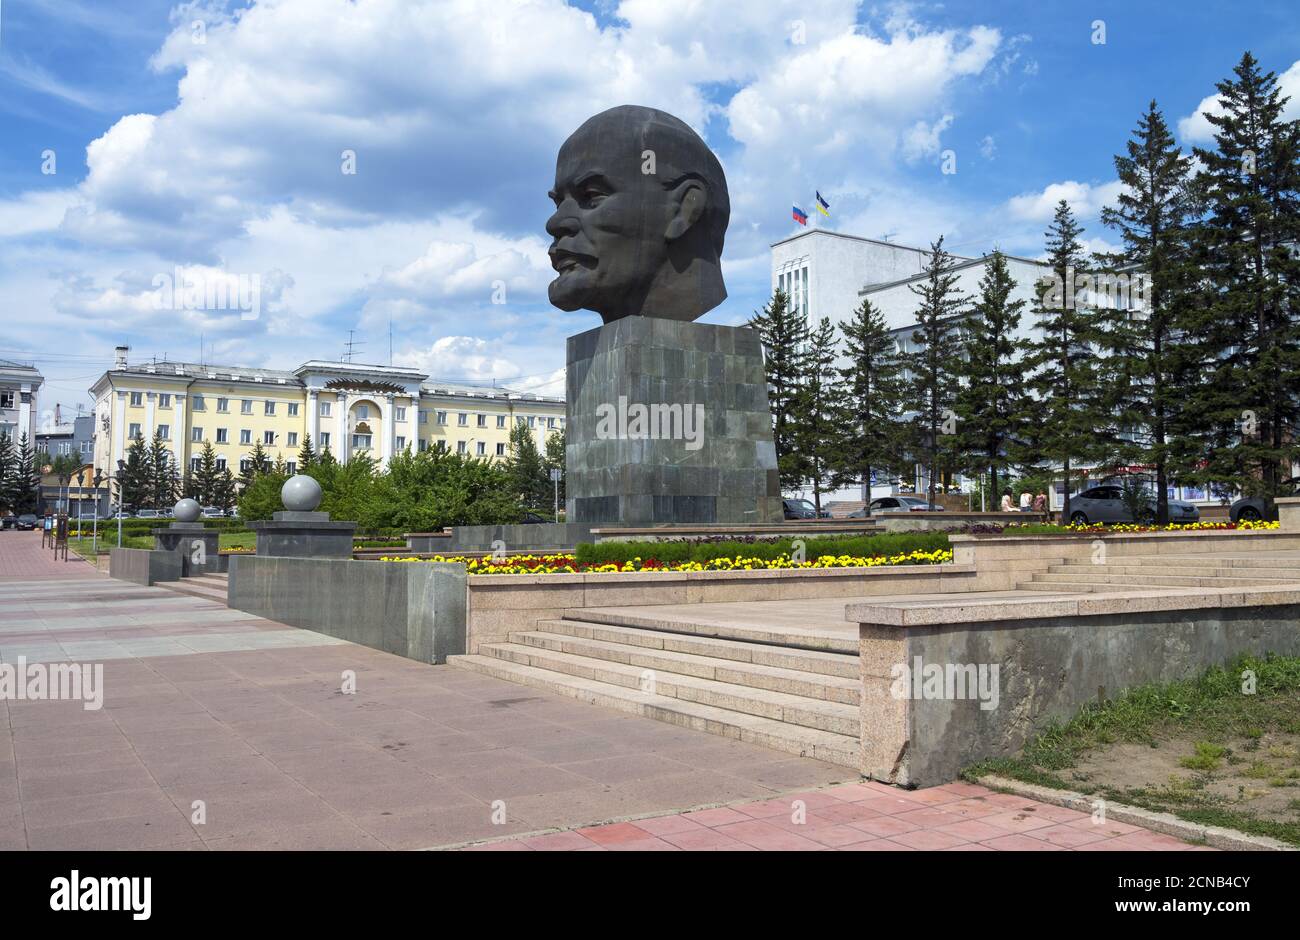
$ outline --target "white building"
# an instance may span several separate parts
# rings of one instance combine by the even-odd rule
[[[0,433],[6,436],[17,445],[25,434],[30,445],[34,448],[37,430],[37,393],[43,382],[43,377],[32,365],[0,359]]]

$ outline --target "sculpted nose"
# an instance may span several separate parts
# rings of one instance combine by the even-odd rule
[[[546,223],[546,232],[556,239],[563,236],[576,234],[579,230],[578,220],[565,209],[569,202],[565,201],[559,205]]]

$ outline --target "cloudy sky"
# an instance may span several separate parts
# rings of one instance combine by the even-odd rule
[[[706,319],[739,324],[763,303],[769,287],[769,244],[793,232],[792,202],[835,230],[923,246],[942,233],[954,252],[974,255],[993,248],[1037,256],[1052,205],[1063,196],[1075,206],[1096,245],[1114,241],[1096,217],[1116,189],[1112,159],[1153,96],[1185,144],[1206,142],[1214,85],[1249,48],[1300,99],[1300,29],[1292,3],[1252,3],[1233,12],[1223,3],[1041,2],[875,4],[841,0],[198,0],[0,0],[0,358],[35,360],[49,380],[41,404],[78,404],[123,341],[136,360],[154,357],[289,368],[309,358],[338,359],[354,329],[358,360],[388,364],[391,323],[392,361],[444,378],[561,394],[565,336],[599,324],[591,312],[562,313],[546,303],[548,191],[558,145],[586,116],[619,103],[646,104],[675,113],[699,130],[725,163],[733,209],[723,266],[731,297]],[[164,303],[159,287],[178,274],[200,284],[260,287],[258,316]],[[812,212],[814,188],[832,202],[830,221]],[[955,157],[956,173],[942,173],[945,151]]]

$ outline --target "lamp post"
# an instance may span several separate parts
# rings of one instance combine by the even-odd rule
[[[97,528],[99,501],[99,490],[104,478],[103,471],[97,468],[91,482],[94,488],[95,498],[95,510],[92,524],[93,528],[92,549],[92,556],[97,559]]]
[[[117,547],[122,548],[122,517],[124,509],[122,494],[122,478],[124,474],[125,466],[125,460],[118,460],[117,465],[118,471],[115,477],[117,482],[118,492],[117,531]]]

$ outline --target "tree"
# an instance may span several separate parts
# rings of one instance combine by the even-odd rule
[[[859,482],[863,483],[865,512],[870,515],[872,477],[876,471],[887,471],[893,476],[898,469],[902,430],[899,420],[903,395],[900,360],[883,315],[868,299],[864,299],[851,318],[841,325],[848,365],[839,370],[842,383],[839,418],[842,435],[836,458],[832,485],[841,486]]]
[[[204,440],[197,469],[192,476],[192,489],[194,497],[203,505],[220,505],[217,495],[222,473],[217,466],[217,457],[211,442]]]
[[[226,467],[220,471],[215,481],[211,497],[212,505],[216,505],[225,513],[235,506],[237,501],[237,490],[235,477],[230,469]]]
[[[251,453],[241,468],[239,480],[242,489],[251,486],[258,476],[271,472],[271,465],[261,441],[256,441]]]
[[[0,509],[12,511],[13,487],[17,469],[16,456],[11,439],[6,433],[0,432]]]
[[[1011,466],[1025,464],[1023,449],[1029,404],[1020,360],[1028,345],[1017,337],[1025,301],[1009,299],[1016,285],[1004,255],[995,250],[988,258],[985,272],[979,284],[979,295],[966,322],[967,334],[963,359],[957,363],[962,383],[953,407],[957,420],[957,446],[968,470],[978,474],[989,471],[991,493],[999,493],[998,474],[1008,475]]]
[[[148,508],[152,501],[154,478],[151,450],[146,444],[142,435],[137,435],[128,447],[125,461],[119,469],[117,483],[119,508],[132,513],[142,508]]]
[[[839,390],[835,368],[837,353],[835,331],[828,317],[822,319],[810,335],[805,359],[806,371],[794,402],[795,421],[792,436],[795,456],[801,479],[811,485],[814,504],[819,514],[821,510],[821,495],[829,479],[841,436]]]
[[[1029,384],[1039,398],[1038,420],[1034,421],[1034,450],[1042,459],[1061,464],[1064,487],[1063,521],[1070,519],[1071,469],[1080,460],[1089,460],[1104,452],[1098,440],[1109,419],[1103,412],[1092,344],[1098,339],[1097,318],[1090,295],[1076,290],[1077,280],[1085,271],[1085,254],[1079,239],[1081,231],[1066,200],[1060,200],[1045,237],[1050,275],[1039,282],[1034,310],[1040,338],[1031,344],[1025,363],[1032,372]]]
[[[312,439],[310,434],[305,434],[303,441],[297,456],[297,468],[299,472],[304,472],[313,465],[317,458],[313,445]]]
[[[549,476],[552,471],[558,470],[560,478],[557,484],[552,482],[552,495],[553,503],[558,502],[559,507],[565,506],[566,494],[565,484],[566,462],[566,430],[562,428],[553,432],[547,436],[545,449],[544,464]]]
[[[1154,467],[1157,523],[1168,524],[1168,488],[1172,463],[1190,468],[1193,458],[1180,443],[1188,439],[1175,431],[1190,428],[1182,407],[1195,390],[1196,352],[1183,341],[1183,328],[1188,320],[1196,274],[1191,262],[1189,235],[1196,207],[1189,187],[1191,159],[1181,153],[1153,99],[1122,154],[1113,158],[1122,188],[1115,206],[1102,207],[1101,220],[1120,231],[1124,246],[1115,262],[1123,279],[1122,288],[1137,282],[1143,303],[1139,311],[1125,303],[1101,309],[1103,344],[1108,354],[1103,364],[1109,378],[1110,408],[1133,439],[1130,462]]]
[[[783,489],[798,488],[804,477],[797,453],[794,435],[797,422],[794,415],[796,403],[806,370],[809,329],[804,316],[789,306],[787,295],[778,289],[760,312],[756,312],[747,325],[757,330],[765,353],[764,364],[770,406],[773,418],[774,438],[780,474],[780,484]]]
[[[35,455],[29,442],[26,431],[20,436],[17,450],[11,450],[11,468],[8,475],[6,500],[12,512],[17,515],[35,512],[39,503],[40,481],[39,468],[35,461]]]
[[[517,420],[511,429],[509,437],[509,455],[504,465],[510,482],[511,489],[528,509],[544,509],[550,504],[552,497],[551,483],[542,457],[538,449],[532,432],[524,420]]]
[[[148,502],[151,507],[162,509],[169,507],[176,501],[176,473],[173,456],[160,432],[156,431],[149,446],[149,469]]]
[[[968,298],[956,289],[958,275],[952,270],[954,262],[943,246],[942,236],[932,246],[923,270],[924,281],[909,288],[920,300],[915,316],[918,328],[912,335],[913,349],[902,356],[911,379],[907,397],[913,416],[911,423],[913,448],[922,456],[927,467],[928,501],[934,503],[935,486],[941,450],[952,452],[953,440],[948,440],[946,449],[940,437],[955,434],[955,413],[952,409],[958,386],[957,336],[959,323],[967,311]]]
[[[1256,60],[1247,52],[1234,69],[1235,76],[1217,84],[1219,109],[1204,114],[1215,130],[1215,149],[1195,148],[1193,153],[1203,167],[1194,180],[1206,214],[1197,242],[1197,259],[1204,271],[1204,288],[1188,330],[1204,351],[1203,369],[1191,406],[1202,428],[1206,479],[1232,483],[1252,495],[1277,495],[1288,464],[1297,457],[1296,429],[1300,398],[1300,260],[1294,248],[1300,236],[1300,124],[1281,118],[1288,99],[1282,96],[1274,72],[1262,73]]]

